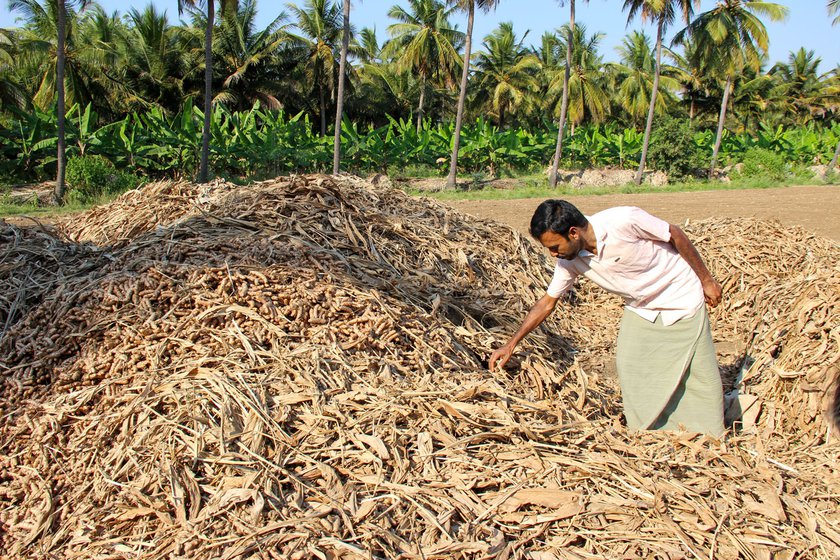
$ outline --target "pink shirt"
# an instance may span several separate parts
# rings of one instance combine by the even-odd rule
[[[627,309],[652,322],[661,314],[663,323],[668,326],[683,318],[693,316],[704,303],[704,294],[698,277],[670,243],[670,224],[636,207],[616,207],[605,210],[587,218],[592,225],[596,238],[596,255],[583,249],[574,260],[557,259],[553,278],[547,290],[550,296],[558,298],[570,290],[577,276],[583,275],[610,292],[623,297]]]

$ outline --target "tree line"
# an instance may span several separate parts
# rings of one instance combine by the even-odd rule
[[[642,181],[653,121],[666,114],[716,129],[709,173],[715,166],[725,130],[744,131],[759,126],[824,126],[837,116],[840,69],[821,72],[815,53],[802,48],[771,66],[766,58],[770,39],[763,22],[782,20],[788,13],[783,5],[755,0],[720,0],[713,9],[696,15],[700,0],[623,0],[629,24],[639,20],[654,23],[656,37],[630,30],[617,50],[618,61],[607,62],[600,46],[604,36],[575,21],[575,0],[557,0],[568,12],[568,22],[530,46],[512,22],[502,23],[473,48],[473,21],[495,7],[499,0],[405,0],[390,7],[384,38],[371,28],[354,29],[351,1],[313,0],[287,4],[265,28],[256,26],[257,0],[179,0],[180,24],[174,25],[154,5],[109,15],[97,3],[80,0],[11,0],[7,5],[20,19],[20,27],[0,30],[0,124],[36,109],[55,112],[57,120],[56,196],[63,197],[65,156],[64,133],[66,105],[89,106],[105,121],[115,122],[134,112],[156,109],[169,116],[178,114],[190,99],[205,107],[197,180],[207,181],[212,105],[248,112],[256,102],[264,109],[307,114],[321,137],[334,130],[333,172],[340,170],[342,120],[359,125],[383,126],[391,119],[414,119],[419,132],[425,120],[454,123],[448,184],[455,185],[462,125],[484,115],[500,129],[545,127],[547,117],[558,131],[549,179],[554,186],[564,141],[578,126],[611,122],[645,132],[636,179]],[[463,32],[451,23],[456,11],[467,12],[467,28]],[[837,23],[840,16],[839,0],[828,0],[826,7]],[[671,43],[664,41],[671,28],[678,28]]]

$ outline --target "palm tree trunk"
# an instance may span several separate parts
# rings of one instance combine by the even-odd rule
[[[319,95],[320,117],[320,136],[323,137],[326,135],[326,105],[324,89],[323,84],[319,84]]]
[[[198,181],[200,183],[207,183],[209,176],[209,151],[210,131],[212,107],[212,79],[213,75],[212,38],[215,14],[215,0],[207,0],[207,19],[205,33],[205,76],[204,117],[202,137],[202,143]]]
[[[645,167],[653,121],[660,79],[661,65],[661,57],[663,30],[663,22],[661,18],[658,25],[657,34],[655,71],[653,87],[651,93],[651,97],[643,141],[643,144],[639,167],[635,176],[635,183],[638,187],[641,183]]]
[[[63,204],[66,186],[65,181],[66,154],[65,137],[65,90],[64,86],[65,60],[66,7],[64,0],[58,0],[57,29],[57,43],[56,82],[57,94],[57,173],[56,182],[54,190],[54,197],[57,204]]]
[[[715,143],[712,156],[708,177],[712,180],[715,167],[716,167],[718,154],[721,142],[727,107],[732,81],[732,76],[728,76],[724,91],[720,112]]]
[[[833,157],[829,163],[827,167],[825,175],[827,176],[832,173],[840,157],[840,142],[839,140]]]
[[[690,107],[689,118],[692,122],[695,114],[695,99],[692,97],[690,104]]]
[[[426,80],[426,76],[421,74],[420,94],[418,106],[417,119],[417,124],[416,129],[418,134],[420,133],[422,125],[423,117],[423,111],[425,98]]]
[[[350,0],[343,0],[343,26],[342,45],[340,59],[338,82],[337,104],[334,141],[333,174],[339,173],[340,153],[340,140],[344,95],[344,83],[346,62],[349,45],[350,27]]]
[[[559,127],[554,157],[549,177],[549,183],[552,188],[556,187],[557,181],[557,172],[562,151],[563,138],[567,115],[569,95],[569,90],[570,73],[572,50],[572,44],[574,36],[575,14],[575,0],[570,0],[570,12],[569,35],[567,42],[566,62],[564,76]]]
[[[447,188],[455,188],[456,184],[458,154],[460,143],[460,138],[465,102],[468,79],[472,36],[475,11],[475,0],[470,0],[468,10],[468,21],[465,42],[465,51],[463,63],[463,67],[457,111],[455,129],[453,139],[453,147],[451,156],[450,169],[446,184]]]

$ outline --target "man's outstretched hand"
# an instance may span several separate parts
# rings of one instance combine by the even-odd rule
[[[513,354],[514,347],[508,344],[505,344],[493,352],[488,362],[488,370],[493,371],[496,367],[503,368]]]

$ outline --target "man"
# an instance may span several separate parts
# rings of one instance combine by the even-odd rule
[[[698,252],[681,229],[634,207],[618,207],[605,210],[587,218],[571,204],[562,200],[547,200],[538,207],[531,220],[530,232],[557,260],[553,277],[545,295],[533,306],[512,338],[493,353],[489,361],[489,368],[504,366],[521,340],[552,313],[560,297],[570,290],[577,276],[583,275],[605,289],[622,297],[625,303],[616,352],[616,362],[627,426],[633,430],[660,429],[684,429],[718,435],[723,433],[723,393],[705,303],[713,307],[721,301],[721,286],[710,274]]]

